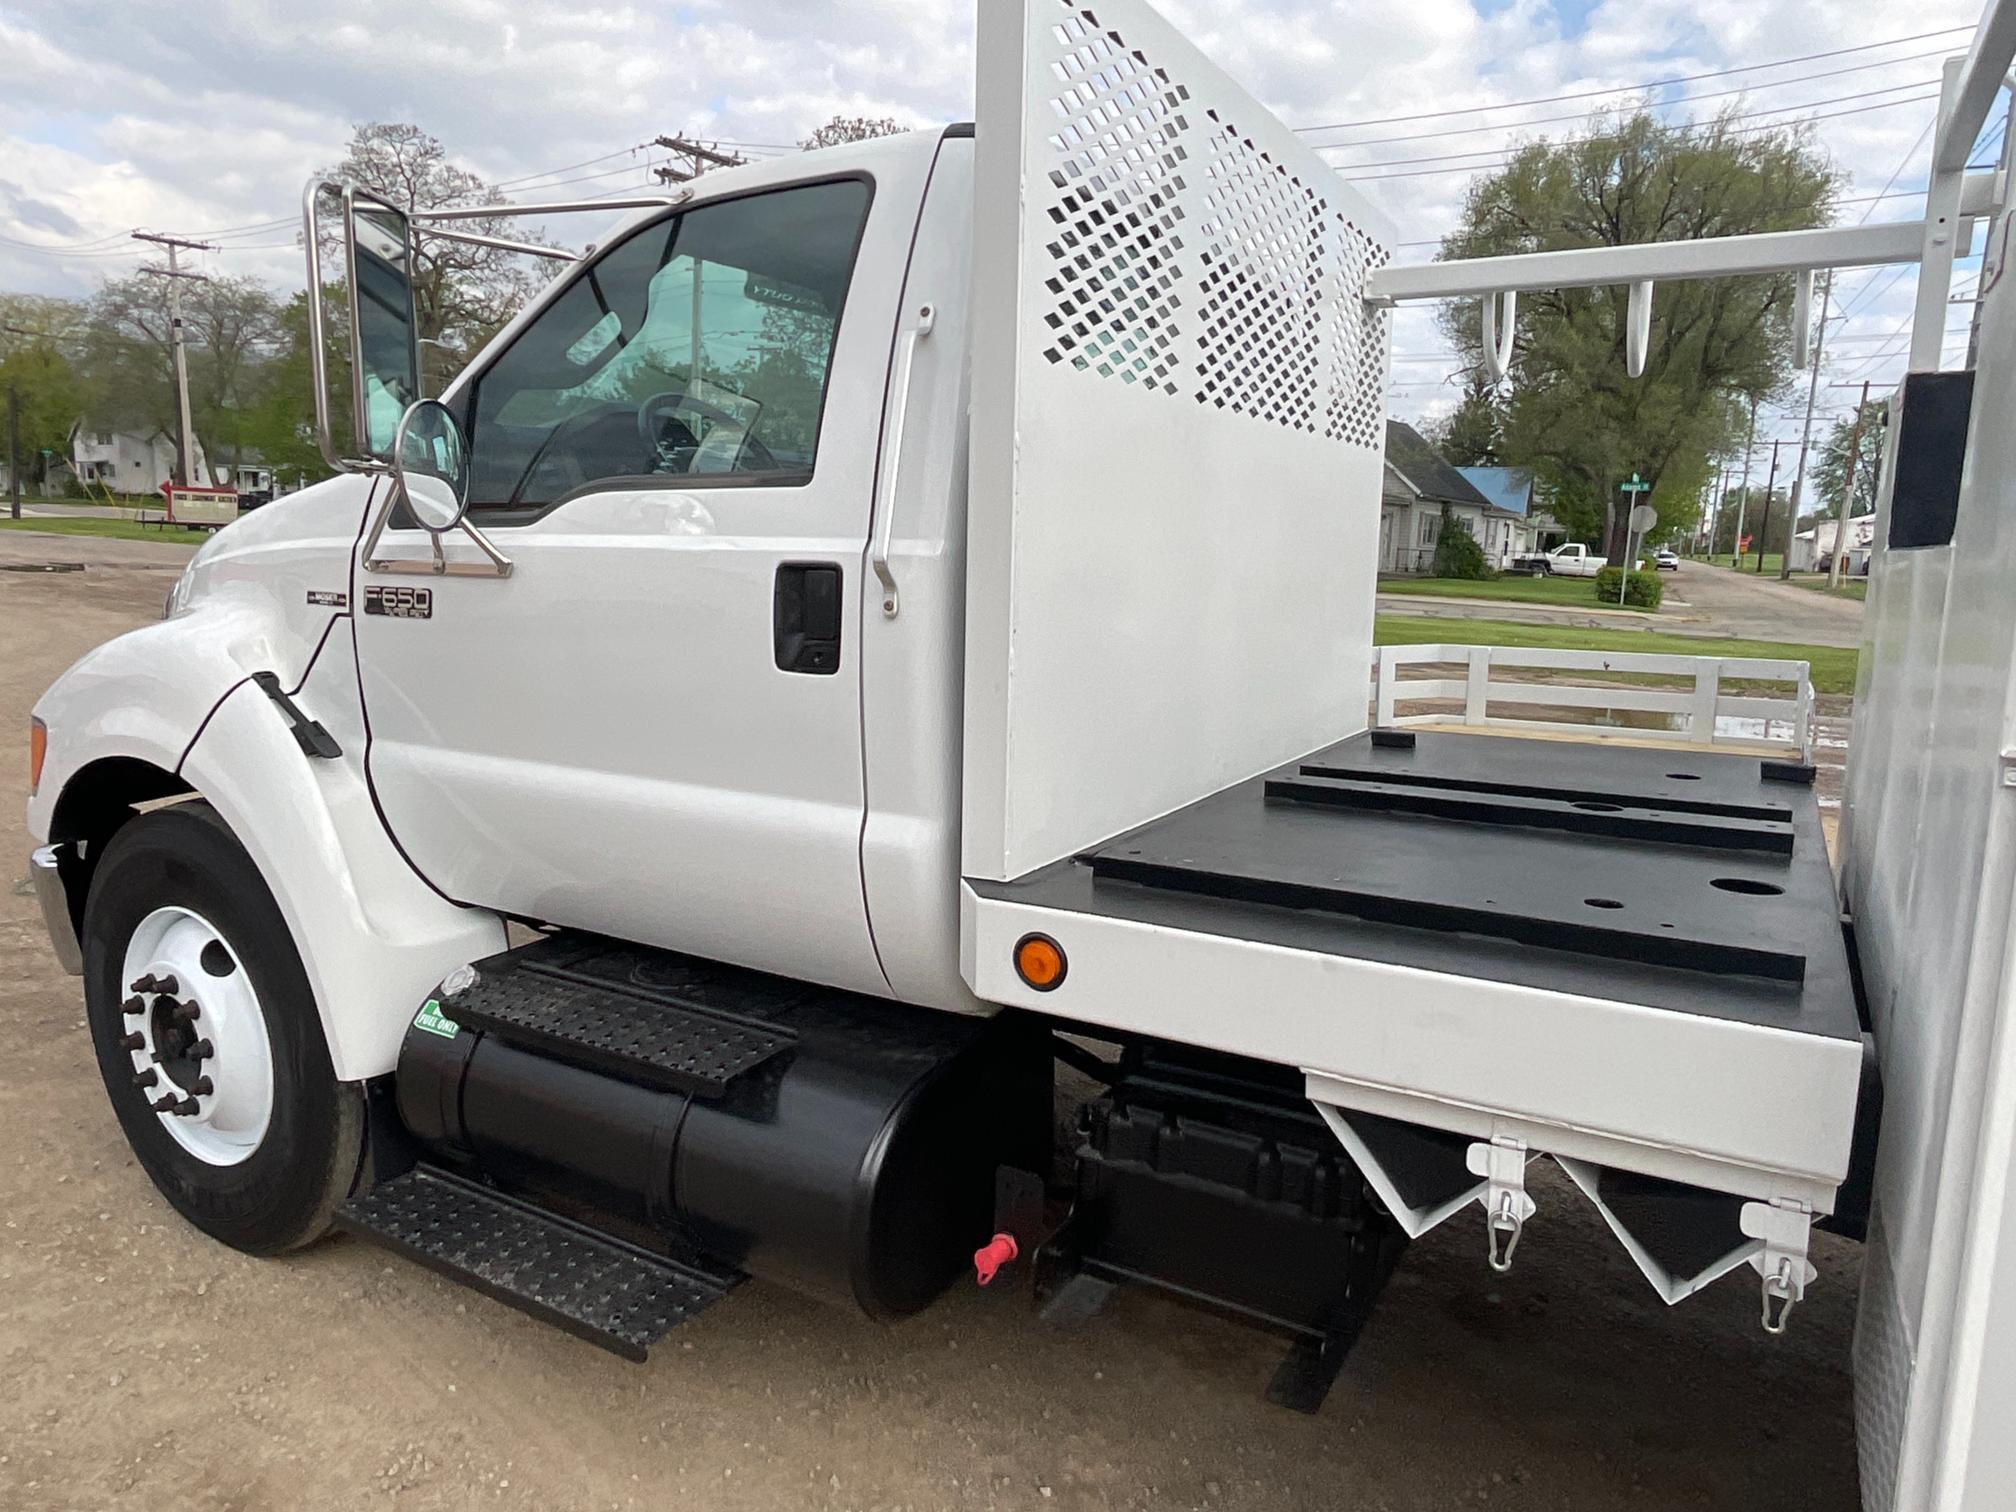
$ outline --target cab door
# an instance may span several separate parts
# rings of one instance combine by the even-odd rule
[[[509,575],[488,574],[472,541],[441,537],[452,574],[370,570],[361,551],[353,582],[372,786],[388,827],[420,873],[454,900],[866,991],[887,992],[866,919],[859,852],[864,811],[859,638],[862,577],[896,304],[931,155],[929,139],[858,152],[873,168],[716,193],[620,237],[585,265],[448,396],[467,435],[472,523],[510,563]],[[379,563],[427,563],[433,540],[396,515],[371,555]]]

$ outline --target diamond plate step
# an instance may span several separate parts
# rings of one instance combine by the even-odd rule
[[[641,1085],[708,1098],[720,1097],[735,1079],[795,1046],[792,1032],[680,1000],[676,994],[614,989],[582,978],[518,964],[500,969],[488,962],[479,964],[477,982],[442,1001],[442,1011],[458,1024]]]
[[[738,1271],[698,1261],[679,1262],[657,1255],[441,1170],[422,1166],[348,1202],[336,1215],[337,1225],[626,1359],[641,1363],[657,1339],[717,1301],[744,1278]]]

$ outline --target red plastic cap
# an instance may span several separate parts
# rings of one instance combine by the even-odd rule
[[[997,1233],[988,1244],[975,1252],[974,1261],[977,1283],[983,1287],[988,1286],[1003,1268],[1019,1257],[1019,1247],[1014,1237],[1006,1233]]]

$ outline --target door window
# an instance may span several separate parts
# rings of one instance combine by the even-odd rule
[[[782,484],[807,482],[814,468],[831,356],[871,193],[866,182],[850,179],[769,192],[706,206],[646,227],[601,254],[469,387],[462,413],[470,444],[472,510],[538,508],[591,483],[615,478],[700,480],[759,477]]]

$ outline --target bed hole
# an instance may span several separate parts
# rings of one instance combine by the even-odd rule
[[[1604,813],[1622,812],[1621,805],[1600,802],[1586,801],[1573,802],[1573,807],[1584,811]]]
[[[1781,896],[1786,889],[1776,884],[1740,877],[1719,877],[1710,880],[1712,886],[1723,891],[1752,896]]]
[[[1621,901],[1609,898],[1593,897],[1583,899],[1586,906],[1610,910],[1621,909],[1625,906]]]
[[[1692,781],[1701,780],[1699,774],[1680,772],[1668,772],[1665,776],[1672,780]]]

